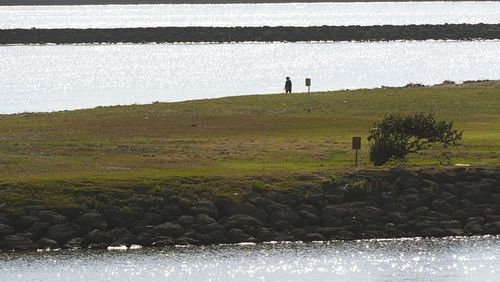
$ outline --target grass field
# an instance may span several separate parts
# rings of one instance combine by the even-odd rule
[[[454,86],[443,86],[419,88],[394,88],[316,93],[311,94],[312,113],[306,112],[307,94],[293,94],[257,95],[172,103],[107,107],[85,110],[48,113],[35,113],[0,116],[0,205],[15,206],[26,204],[39,205],[75,205],[75,198],[70,194],[66,200],[62,195],[77,190],[84,194],[99,191],[113,194],[114,189],[129,191],[141,186],[164,187],[163,183],[176,183],[175,187],[213,188],[222,191],[231,190],[233,186],[243,187],[254,180],[265,183],[270,179],[287,179],[306,174],[331,175],[353,168],[354,153],[351,149],[351,136],[362,136],[364,142],[360,157],[361,167],[372,167],[368,160],[367,134],[373,123],[387,114],[397,112],[407,113],[420,112],[435,113],[439,119],[454,120],[457,129],[464,131],[463,145],[453,149],[453,163],[482,164],[497,163],[500,155],[500,82],[486,82]],[[411,155],[407,165],[437,165],[436,151],[431,150],[421,155]]]

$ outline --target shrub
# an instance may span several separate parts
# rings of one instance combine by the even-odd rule
[[[453,121],[436,121],[433,114],[416,113],[418,114],[404,116],[400,114],[394,114],[387,116],[382,121],[377,121],[371,130],[368,139],[370,146],[370,159],[376,166],[383,165],[391,161],[401,161],[405,159],[408,154],[417,152],[430,147],[435,144],[440,144],[444,147],[458,145],[462,138],[462,132],[453,129]]]

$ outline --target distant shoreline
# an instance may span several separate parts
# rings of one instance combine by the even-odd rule
[[[349,3],[359,2],[363,3],[376,2],[468,2],[468,0],[415,0],[411,1],[405,0],[330,0],[0,0],[0,6],[37,6],[60,5],[127,5],[150,4],[245,4],[284,3],[340,3],[344,2]],[[479,0],[478,0],[472,2],[495,2],[497,1]]]
[[[0,45],[11,44],[67,44],[90,43],[147,43],[208,42],[289,42],[312,41],[382,41],[405,40],[465,40],[488,39],[500,39],[500,24],[447,24],[443,25],[412,25],[398,26],[394,25],[372,26],[324,26],[302,27],[281,26],[277,27],[173,27],[139,28],[82,29],[8,29],[0,30]]]

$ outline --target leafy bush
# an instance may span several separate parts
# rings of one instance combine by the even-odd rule
[[[430,147],[435,144],[440,144],[444,147],[458,145],[462,138],[462,132],[453,129],[453,122],[441,121],[436,121],[433,114],[416,113],[418,114],[404,116],[400,114],[393,114],[386,117],[382,120],[375,123],[374,128],[371,129],[368,138],[370,145],[370,160],[377,166],[385,164],[391,161],[401,161],[405,159],[408,154],[417,152]]]

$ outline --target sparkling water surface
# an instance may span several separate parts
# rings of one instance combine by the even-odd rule
[[[284,77],[290,76],[294,84],[294,93],[307,91],[303,78],[312,77],[312,91],[379,87],[383,85],[390,86],[401,86],[412,83],[436,84],[448,79],[456,81],[500,78],[500,41],[409,41],[396,42],[278,43],[206,44],[88,45],[26,46],[0,46],[0,114],[10,113],[66,110],[109,105],[178,101],[239,95],[283,92]]]
[[[426,239],[367,240],[363,241],[298,244],[264,244],[241,246],[236,245],[180,248],[156,248],[122,251],[57,251],[33,253],[0,253],[0,281],[195,281],[498,281],[500,277],[500,237],[485,237]]]
[[[232,4],[172,5],[121,5],[57,6],[0,6],[0,29],[25,28],[99,28],[177,26],[301,26],[328,25],[376,25],[391,24],[395,25],[418,24],[471,23],[500,23],[500,1],[480,2],[413,2],[337,3],[290,3],[268,4]]]

